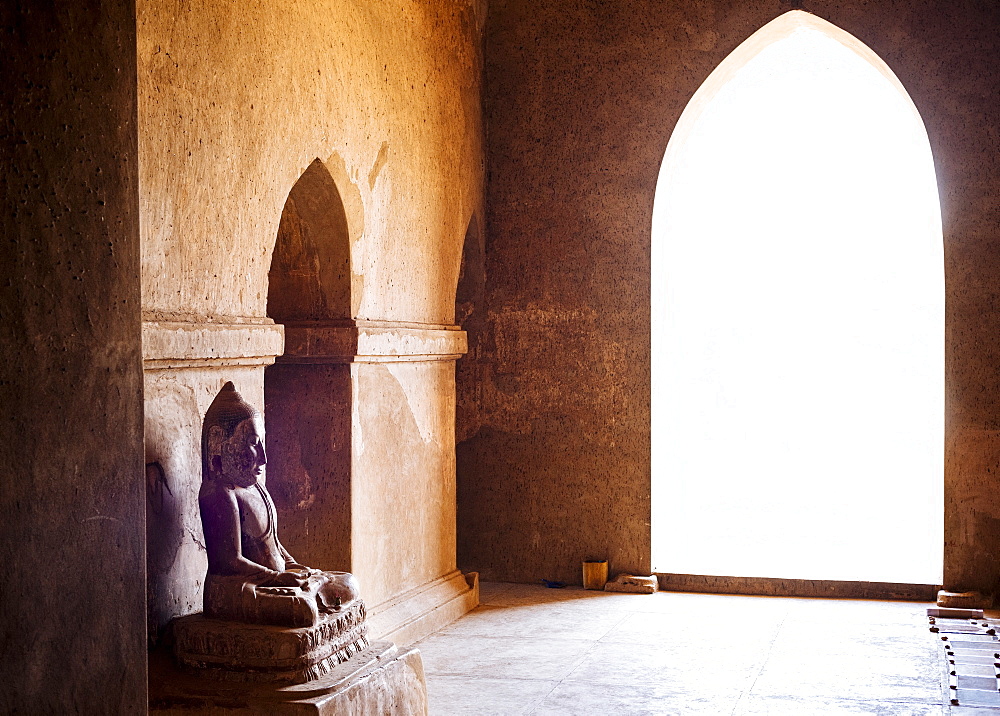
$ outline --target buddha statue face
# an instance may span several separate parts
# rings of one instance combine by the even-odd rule
[[[258,417],[254,416],[238,423],[230,436],[226,437],[222,428],[217,425],[210,428],[208,439],[208,447],[211,463],[216,479],[242,487],[249,487],[255,484],[264,473],[264,467],[267,461]]]

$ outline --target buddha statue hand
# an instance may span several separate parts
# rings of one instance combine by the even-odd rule
[[[290,587],[260,586],[257,591],[260,593],[281,596],[297,596],[298,592],[298,588]]]
[[[294,569],[279,572],[259,583],[259,587],[292,587],[305,588],[307,584],[309,576],[309,572]]]
[[[352,602],[359,597],[359,590],[357,580],[352,574],[344,572],[321,572],[323,579],[317,594],[319,608],[321,612],[328,613],[335,611],[339,611],[342,605]]]

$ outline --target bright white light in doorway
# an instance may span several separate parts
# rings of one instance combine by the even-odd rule
[[[779,40],[758,32],[748,60],[726,60],[691,103],[672,138],[656,190],[653,231],[653,558],[656,571],[694,574],[925,583],[941,582],[943,462],[943,262],[939,203],[928,137],[912,103],[879,59],[850,36],[818,20],[779,25]]]

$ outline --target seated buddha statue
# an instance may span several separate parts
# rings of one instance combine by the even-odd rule
[[[263,428],[261,415],[241,398],[232,382],[227,382],[213,401],[205,417],[202,433],[203,482],[198,496],[208,558],[208,569],[204,593],[204,613],[209,618],[256,624],[290,627],[314,627],[323,617],[348,609],[359,597],[358,583],[351,574],[310,568],[296,561],[279,541],[276,510],[265,485],[266,451],[262,440]]]

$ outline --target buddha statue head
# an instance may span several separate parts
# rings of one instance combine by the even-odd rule
[[[206,414],[202,432],[203,481],[216,480],[241,487],[251,487],[262,477],[267,460],[262,438],[263,432],[262,418],[257,410],[244,401],[231,382],[227,382],[213,401]]]

